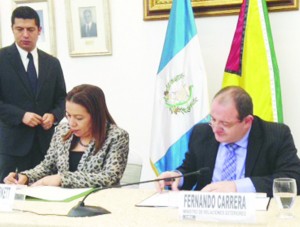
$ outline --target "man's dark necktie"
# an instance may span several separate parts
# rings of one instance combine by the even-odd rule
[[[34,93],[36,93],[37,87],[37,75],[36,68],[35,68],[32,54],[29,52],[27,56],[27,57],[29,60],[28,66],[27,68],[27,72],[31,87],[32,87]]]
[[[90,28],[88,24],[86,26],[86,35],[89,36],[90,34]]]
[[[227,144],[225,145],[227,149],[226,153],[226,157],[224,163],[222,172],[221,176],[221,180],[224,181],[229,180],[229,181],[237,179],[236,178],[236,167],[237,163],[235,150],[240,146],[234,143],[230,143],[232,144]]]

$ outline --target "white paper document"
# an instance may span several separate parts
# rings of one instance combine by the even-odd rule
[[[176,207],[176,209],[179,205],[179,192],[173,191],[164,191],[160,193],[156,193],[137,204],[136,205],[136,206],[145,207]]]
[[[268,210],[270,199],[270,197],[268,197],[267,198],[266,193],[256,193],[255,206],[257,211],[264,211]]]
[[[156,193],[137,204],[136,205],[136,206],[141,207],[174,207],[178,208],[179,207],[180,197],[180,191],[164,191],[161,193]],[[266,211],[268,208],[269,203],[270,199],[271,198],[267,197],[265,193],[257,193],[256,196],[255,207],[257,211]]]
[[[86,194],[92,190],[94,189],[90,188],[66,188],[51,186],[37,186],[35,187],[27,187],[22,189],[18,191],[19,194],[23,194],[27,196],[44,200],[53,201],[66,201],[78,198]]]

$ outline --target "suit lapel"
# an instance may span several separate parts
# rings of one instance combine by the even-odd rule
[[[25,69],[23,64],[19,53],[17,48],[14,43],[9,49],[8,54],[9,52],[8,57],[9,61],[12,66],[13,69],[15,69],[16,73],[18,76],[20,80],[24,85],[25,89],[29,92],[27,93],[31,95],[29,96],[34,96],[33,92],[30,86]]]
[[[206,142],[205,147],[204,149],[207,151],[204,162],[204,166],[207,167],[209,167],[211,171],[209,171],[209,175],[208,179],[212,179],[214,167],[215,165],[217,153],[218,152],[219,142],[216,141],[213,135],[212,135],[211,139]]]
[[[245,173],[245,177],[246,177],[250,176],[257,161],[259,154],[260,153],[263,140],[262,138],[263,138],[259,129],[258,119],[255,117],[249,136],[248,143],[246,161]]]
[[[48,64],[47,58],[45,58],[45,56],[39,49],[38,52],[38,58],[39,58],[38,62],[39,66],[38,79],[37,93],[35,94],[38,96],[40,92],[44,82],[45,82],[47,76],[47,72]]]
[[[47,77],[50,75],[48,71],[49,69],[49,57],[42,51],[38,49],[37,51],[38,53],[38,65],[39,63],[38,72],[38,82],[36,94],[35,96],[36,96],[37,98],[40,93],[45,82],[47,81]],[[28,87],[30,90],[32,94],[34,93],[31,90],[31,88],[29,82],[28,83]]]

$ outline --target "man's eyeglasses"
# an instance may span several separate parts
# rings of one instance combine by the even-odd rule
[[[209,125],[213,128],[218,127],[222,128],[227,129],[231,128],[238,123],[242,122],[241,121],[241,120],[234,121],[234,122],[218,121],[211,117],[211,122],[210,120]]]

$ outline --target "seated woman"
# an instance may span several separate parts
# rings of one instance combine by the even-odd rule
[[[122,176],[126,166],[129,149],[129,136],[127,132],[116,125],[107,108],[104,93],[99,87],[85,84],[74,87],[67,95],[66,100],[66,117],[69,123],[62,123],[57,126],[46,155],[43,161],[33,169],[22,172],[18,174],[12,172],[3,180],[7,184],[26,184],[34,186],[43,185],[59,186],[71,188],[94,187],[108,186],[118,184]]]

